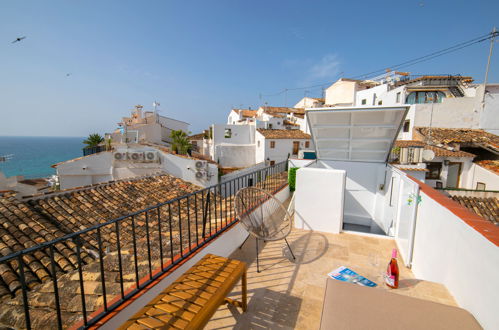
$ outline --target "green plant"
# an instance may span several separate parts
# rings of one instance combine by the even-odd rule
[[[104,139],[100,134],[96,133],[92,133],[94,134],[90,134],[83,142],[85,144],[89,147],[95,147],[99,145],[100,143],[104,142]]]
[[[293,168],[289,168],[288,173],[288,182],[290,191],[295,191],[296,187],[296,171],[300,168],[296,167],[291,167]]]
[[[172,151],[183,155],[187,154],[188,152],[192,147],[192,145],[188,139],[188,137],[187,133],[181,130],[172,130],[170,136],[172,140],[171,144],[172,148]]]

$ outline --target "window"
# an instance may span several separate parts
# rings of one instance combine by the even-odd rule
[[[410,120],[405,120],[404,123],[403,128],[403,132],[407,133],[408,132],[410,131]]]
[[[270,148],[275,148],[275,141],[270,141]]]
[[[428,171],[426,174],[425,178],[428,179],[435,180],[439,180],[442,166],[442,163],[438,162],[434,162],[430,163],[426,163],[426,167]]]
[[[271,166],[275,165],[275,161],[271,160],[273,161],[270,161],[270,166]]]
[[[476,186],[476,190],[486,190],[486,184],[482,182],[477,182]]]
[[[268,126],[269,129],[272,129],[273,127],[271,123],[269,123]]]
[[[310,146],[310,141],[306,141],[305,144],[305,148],[309,148]]]
[[[376,100],[377,96],[375,92],[373,95],[373,98],[372,105],[375,105],[376,104]]]
[[[445,98],[445,94],[443,92],[439,91],[418,91],[416,92],[412,92],[408,95],[406,99],[406,103],[411,104],[437,103],[441,103],[443,98]]]
[[[400,102],[401,92],[397,92],[396,97],[396,103],[399,103]]]
[[[231,138],[232,133],[231,130],[231,129],[226,128],[225,131],[224,137],[227,138]]]
[[[378,100],[378,105],[382,105],[382,100],[380,100],[379,102]]]
[[[257,141],[257,146],[260,147],[260,141]]]
[[[362,105],[366,105],[367,101],[366,99],[362,99],[361,102]]]

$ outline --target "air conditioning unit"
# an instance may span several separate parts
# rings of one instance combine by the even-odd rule
[[[130,154],[130,158],[134,161],[137,161],[141,159],[143,156],[143,154],[138,152],[133,152]]]
[[[115,152],[113,156],[115,160],[124,160],[125,158],[125,153],[119,152]]]
[[[148,151],[146,152],[145,153],[145,160],[148,161],[152,162],[157,161],[158,157],[158,153],[154,151]]]
[[[198,160],[199,161],[196,161],[195,165],[196,169],[201,169],[206,167],[207,166],[207,162],[206,161],[202,161]]]
[[[206,174],[206,172],[202,171],[197,171],[195,175],[196,178],[199,179],[203,178]]]

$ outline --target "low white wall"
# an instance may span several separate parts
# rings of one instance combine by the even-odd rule
[[[220,181],[222,182],[226,182],[249,173],[256,171],[265,167],[267,167],[266,166],[265,162],[261,162],[263,163],[256,164],[252,166],[236,171],[221,176]]]
[[[307,167],[311,164],[315,162],[317,160],[303,159],[293,159],[291,157],[288,161],[289,165],[288,168],[297,167]]]
[[[469,176],[469,185],[465,188],[472,189],[476,189],[477,185],[477,182],[481,182],[486,184],[486,190],[495,190],[499,191],[499,176],[490,170],[487,169],[473,163],[470,170],[471,174]]]
[[[312,168],[300,168],[296,173],[295,210],[295,227],[300,229],[311,230],[333,233],[338,233],[342,230],[343,218],[344,193],[346,172],[343,170],[339,170]]]
[[[450,211],[438,203],[423,192],[420,192],[421,199],[418,210],[412,264],[412,271],[417,278],[444,284],[454,297],[460,306],[470,311],[485,329],[497,329],[499,318],[497,311],[497,298],[499,291],[499,262],[499,254],[498,247]]]
[[[239,144],[240,145],[228,144],[220,144],[215,146],[215,160],[219,163],[221,167],[226,168],[241,168],[251,166],[256,163],[255,158],[255,148],[256,148],[254,144],[249,145],[245,145]]]
[[[125,322],[133,315],[137,312],[184,273],[205,255],[209,253],[224,257],[229,257],[244,241],[248,234],[241,224],[237,223],[234,227],[225,232],[219,237],[206,246],[198,253],[142,295],[136,300],[103,325],[100,329],[107,330],[116,329]],[[274,196],[282,202],[289,198],[289,189],[286,187]]]

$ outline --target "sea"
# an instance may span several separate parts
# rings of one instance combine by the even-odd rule
[[[4,162],[0,161],[0,170],[6,177],[22,175],[26,178],[44,178],[56,174],[55,169],[51,165],[67,160],[83,156],[82,148],[84,147],[83,141],[85,137],[22,137],[0,136],[0,156],[11,155],[10,159]]]

